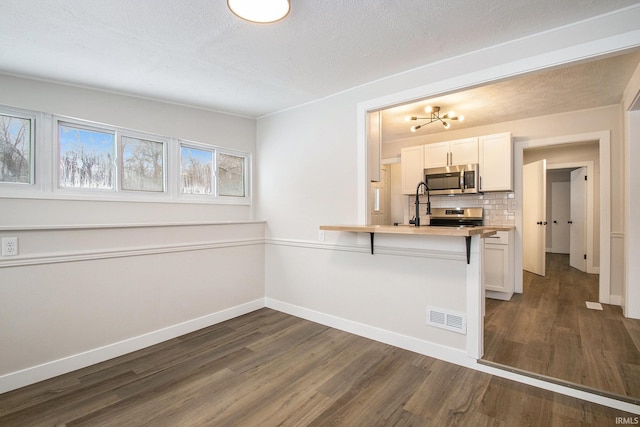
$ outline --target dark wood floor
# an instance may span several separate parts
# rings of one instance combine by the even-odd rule
[[[632,416],[623,412],[485,374],[356,336],[268,309],[264,309],[128,355],[11,392],[0,395],[0,426],[274,426],[278,425],[395,426],[486,426],[615,425],[615,417]]]
[[[524,293],[514,295],[510,302],[487,299],[485,323],[485,352],[484,359],[490,361],[620,395],[640,399],[640,320],[625,319],[619,306],[603,305],[603,312],[586,308],[585,301],[598,302],[598,275],[587,274],[570,267],[568,255],[547,254],[547,277],[542,277],[524,271]]]

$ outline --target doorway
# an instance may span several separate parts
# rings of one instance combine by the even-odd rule
[[[547,162],[550,169],[574,169],[586,166],[587,175],[595,178],[587,180],[587,186],[593,197],[587,197],[586,210],[593,214],[587,217],[586,232],[587,261],[586,266],[587,273],[600,274],[599,281],[598,303],[610,303],[610,212],[608,208],[611,202],[610,189],[610,136],[608,131],[586,134],[574,135],[524,142],[516,145],[514,155],[514,180],[516,201],[520,206],[524,206],[523,187],[523,170],[526,154],[528,163],[544,158],[549,158],[549,154],[555,150],[564,153]],[[516,233],[516,260],[515,265],[516,271],[523,271],[523,233]],[[595,162],[589,158],[580,159],[569,153],[572,148],[579,150],[585,149],[590,146],[596,158]],[[516,212],[516,229],[523,230],[524,224],[524,208]],[[522,275],[517,274],[515,284],[515,292],[523,293]],[[577,161],[567,162],[571,158],[578,159]]]
[[[598,200],[594,198],[594,186],[588,184],[588,176],[593,180],[595,166],[592,161],[558,165],[546,163],[546,158],[523,165],[523,186],[525,190],[523,197],[523,270],[545,277],[546,253],[569,254],[570,266],[586,273],[598,273],[593,246],[587,249],[587,243],[600,234],[593,230],[594,209],[598,207]],[[597,150],[596,146],[582,150],[578,147],[574,152],[587,156]],[[572,153],[564,148],[565,153]],[[548,148],[544,153],[551,153]],[[592,261],[587,265],[588,258]]]

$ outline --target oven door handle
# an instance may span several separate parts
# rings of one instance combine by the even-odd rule
[[[460,177],[459,179],[461,192],[463,192],[464,194],[465,188],[465,176],[464,171],[461,171],[460,173]]]

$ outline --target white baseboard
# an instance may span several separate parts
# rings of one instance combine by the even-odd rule
[[[554,392],[636,414],[640,414],[640,406],[592,393],[550,382],[502,369],[480,364],[477,360],[467,356],[466,351],[443,346],[415,338],[335,316],[287,303],[267,297],[265,301],[265,306],[272,309],[347,332],[448,362],[496,376]]]
[[[475,364],[476,360],[468,357],[465,350],[448,347],[365,324],[316,311],[270,298],[265,298],[265,306],[272,309],[311,321],[360,336],[438,359],[465,366]]]
[[[195,331],[251,312],[265,307],[265,300],[261,298],[249,302],[200,317],[142,335],[77,354],[0,376],[0,394],[9,391],[98,363],[151,346]]]

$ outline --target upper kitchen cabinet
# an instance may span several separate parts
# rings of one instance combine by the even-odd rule
[[[402,194],[415,195],[417,185],[424,180],[424,146],[418,146],[406,147],[401,149],[401,188]]]
[[[380,170],[381,164],[381,111],[375,111],[373,112],[367,112],[366,122],[367,130],[367,147],[368,177],[370,182],[379,182],[381,178]]]
[[[478,138],[468,138],[452,141],[429,144],[425,146],[424,153],[424,167],[428,168],[443,167],[447,166],[478,163],[479,159],[478,144]]]
[[[512,150],[511,133],[500,133],[492,135],[482,136],[478,138],[479,146],[479,164],[480,182],[479,184],[481,192],[499,191],[513,191],[513,163]]]

